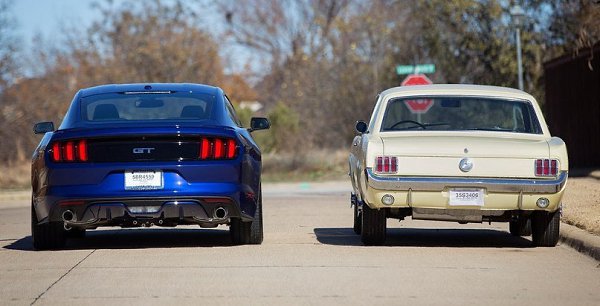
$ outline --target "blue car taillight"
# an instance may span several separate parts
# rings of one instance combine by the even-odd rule
[[[234,139],[220,138],[203,138],[200,142],[199,158],[202,160],[216,160],[231,159],[235,159],[237,154],[237,145]]]
[[[57,162],[88,162],[87,141],[84,139],[78,140],[58,141],[53,143],[51,147],[51,153],[52,161]]]

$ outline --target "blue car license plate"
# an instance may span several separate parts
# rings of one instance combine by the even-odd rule
[[[125,190],[152,190],[163,189],[164,184],[163,175],[163,171],[125,171]]]

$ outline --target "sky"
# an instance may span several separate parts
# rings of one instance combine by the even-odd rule
[[[57,42],[62,38],[59,34],[66,28],[74,26],[77,28],[87,28],[98,15],[97,11],[92,10],[91,5],[98,0],[13,0],[12,12],[17,22],[17,29],[24,45],[29,46],[32,40],[36,35],[40,35],[50,43]]]

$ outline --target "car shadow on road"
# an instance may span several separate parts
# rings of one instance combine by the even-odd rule
[[[67,244],[62,250],[108,249],[134,249],[157,248],[207,247],[224,247],[233,246],[228,230],[210,229],[178,229],[137,229],[115,230],[88,230],[85,238],[72,238],[67,240]],[[32,251],[33,249],[31,236],[26,236],[4,247],[6,249],[28,251]]]
[[[385,246],[435,247],[467,247],[474,248],[478,247],[483,248],[527,248],[531,247],[531,241],[522,237],[516,237],[505,231],[489,229],[450,229],[446,228],[440,229],[412,228],[388,228]],[[352,228],[315,228],[314,232],[318,241],[323,244],[349,246],[359,246],[363,245],[361,241],[360,236],[355,234]]]

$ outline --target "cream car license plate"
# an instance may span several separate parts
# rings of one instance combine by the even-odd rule
[[[125,174],[125,190],[154,190],[163,188],[163,175],[162,171],[126,171]]]
[[[454,206],[484,206],[484,194],[483,189],[451,189],[449,192],[449,205]]]

